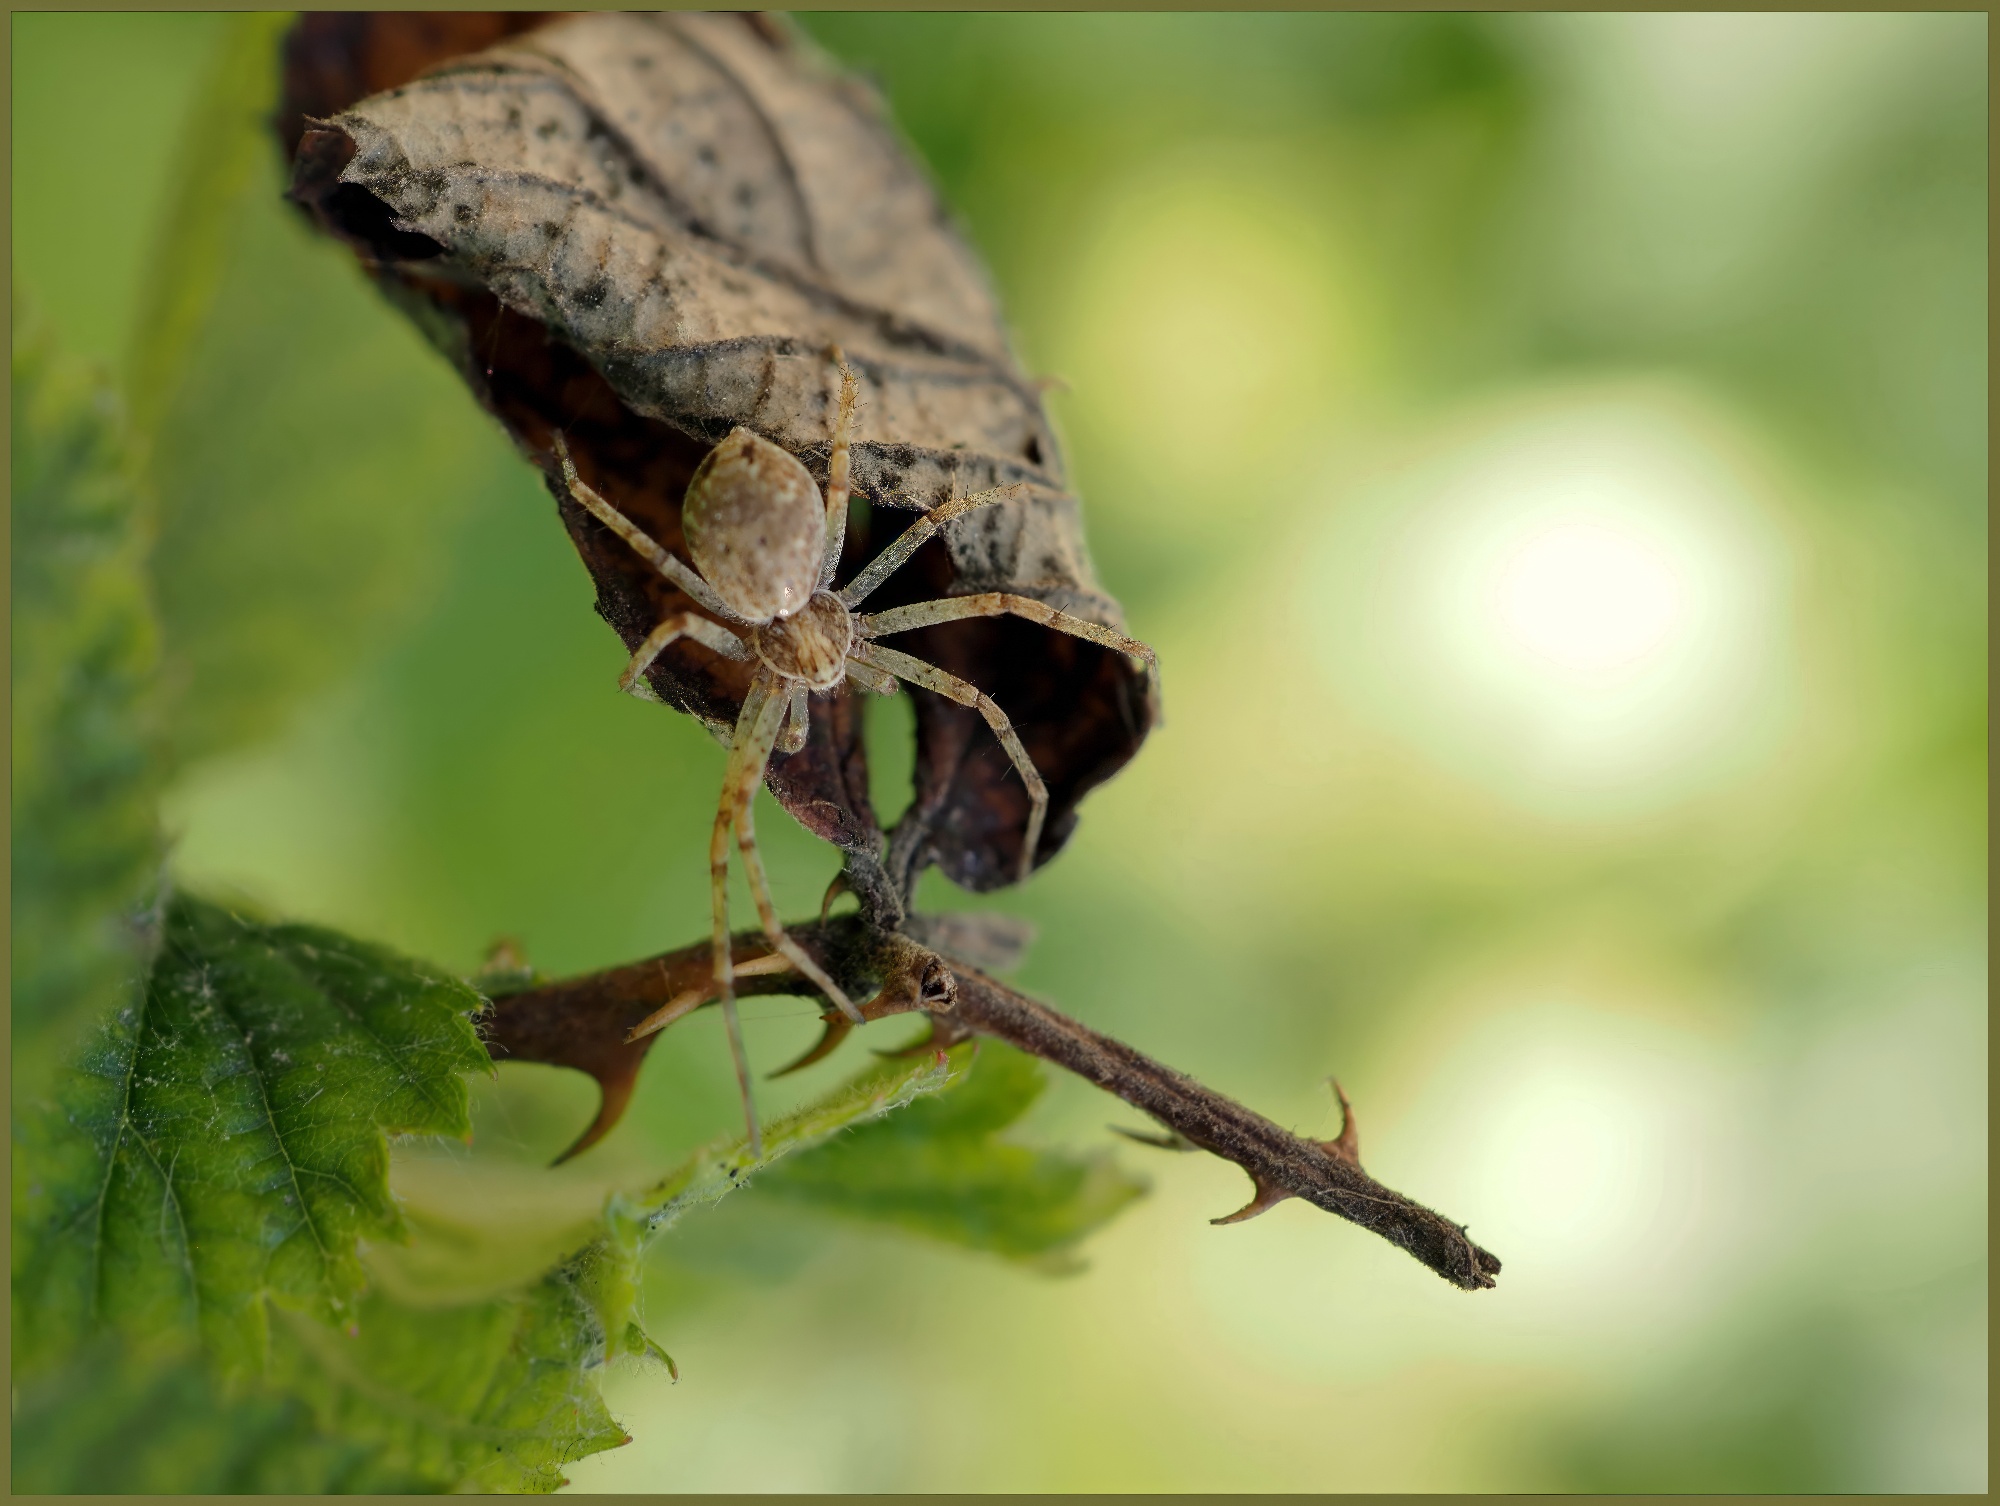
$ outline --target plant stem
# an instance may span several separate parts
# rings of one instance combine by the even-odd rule
[[[1198,1147],[1244,1168],[1257,1193],[1250,1207],[1259,1213],[1286,1196],[1297,1196],[1385,1238],[1464,1290],[1492,1287],[1501,1261],[1471,1242],[1459,1225],[1375,1181],[1337,1145],[1304,1139],[1183,1074],[975,971],[953,966],[959,992],[951,1018],[959,1029],[999,1038],[1082,1077],[1155,1119]]]
[[[1250,1109],[960,962],[919,945],[904,934],[874,929],[853,915],[789,931],[862,1005],[867,1018],[924,1009],[941,1041],[979,1034],[999,1039],[1092,1082],[1175,1132],[1180,1148],[1199,1148],[1242,1167],[1254,1183],[1253,1201],[1225,1223],[1249,1217],[1292,1195],[1348,1220],[1402,1248],[1444,1279],[1468,1291],[1494,1286],[1501,1261],[1470,1240],[1461,1226],[1374,1180],[1360,1167],[1351,1116],[1338,1140],[1321,1143],[1294,1135]],[[603,1109],[571,1154],[605,1134],[622,1111],[644,1054],[657,1036],[625,1041],[625,1033],[676,992],[705,975],[709,947],[703,943],[645,961],[497,997],[484,1029],[494,1058],[572,1065],[596,1077],[604,1093]],[[738,992],[818,995],[809,982],[793,972],[744,978]],[[735,937],[734,953],[741,962],[767,950],[757,932]]]

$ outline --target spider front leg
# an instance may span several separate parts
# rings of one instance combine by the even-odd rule
[[[571,498],[621,538],[660,573],[708,611],[723,619],[740,622],[747,620],[729,608],[712,586],[690,567],[674,557],[596,491],[581,480],[574,467],[563,435],[558,430],[553,437],[553,446]]]
[[[838,365],[841,380],[835,427],[829,459],[828,480],[825,496],[825,548],[816,586],[823,590],[830,586],[845,546],[849,498],[851,494],[849,450],[858,398],[858,385],[842,353],[836,346],[833,356]]]
[[[694,613],[682,612],[669,615],[654,628],[633,654],[619,681],[620,689],[627,693],[638,693],[643,676],[664,649],[684,636],[700,643],[726,658],[741,660],[750,657],[750,651],[736,635],[726,628]]]
[[[957,480],[954,474],[952,497],[906,529],[836,595],[850,610],[856,607],[947,523],[974,510],[995,504],[1028,490],[1029,483],[1013,483],[963,497],[956,495]]]
[[[997,736],[1027,788],[1031,806],[1021,857],[1020,878],[1025,881],[1031,871],[1048,807],[1048,790],[1002,709],[975,686],[917,658],[875,643],[850,650],[850,662],[887,673],[935,692],[979,712]]]
[[[917,603],[874,614],[856,615],[855,628],[862,637],[871,639],[942,623],[971,618],[1011,615],[1108,647],[1144,662],[1147,668],[1149,697],[1157,703],[1159,693],[1157,656],[1149,645],[1054,608],[1032,598],[1007,593],[990,592]]]

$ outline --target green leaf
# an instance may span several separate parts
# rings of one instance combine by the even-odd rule
[[[686,1215],[772,1174],[772,1166],[948,1087],[962,1076],[971,1048],[962,1047],[944,1059],[880,1062],[824,1097],[764,1126],[762,1159],[751,1157],[745,1136],[730,1135],[702,1148],[663,1178],[639,1185],[604,1185],[578,1167],[557,1171],[513,1165],[485,1166],[415,1148],[399,1158],[393,1181],[413,1237],[396,1245],[369,1245],[365,1259],[386,1290],[412,1306],[467,1300],[518,1288],[574,1252],[617,1231],[660,1232]],[[604,1299],[606,1312],[615,1313],[619,1302]]]
[[[987,1049],[982,1086],[935,1096],[963,1082],[975,1048],[876,1065],[834,1093],[769,1125],[760,1159],[736,1136],[702,1149],[665,1178],[564,1209],[560,1196],[529,1218],[473,1175],[437,1178],[466,1200],[454,1210],[414,1199],[407,1226],[388,1190],[385,1132],[464,1134],[468,1128],[462,1072],[486,1063],[469,1021],[478,996],[375,948],[310,927],[264,924],[182,896],[171,905],[146,996],[118,1014],[52,1111],[30,1116],[16,1140],[16,1415],[39,1429],[16,1474],[24,1489],[79,1490],[557,1489],[569,1462],[630,1440],[604,1406],[597,1378],[620,1355],[672,1361],[637,1320],[641,1248],[648,1235],[746,1185],[851,1149],[897,1109],[945,1107],[931,1124],[975,1170],[996,1153],[1012,1180],[984,1171],[983,1202],[1005,1187],[1013,1254],[1037,1195],[1036,1253],[1071,1241],[1108,1200],[1080,1198],[1075,1164],[985,1143],[1036,1095],[1034,1068]],[[103,1446],[123,1428],[130,1446]]]
[[[337,1322],[348,1318],[365,1283],[356,1240],[399,1237],[403,1224],[388,1190],[386,1133],[467,1134],[465,1072],[488,1065],[470,1018],[482,1001],[461,982],[426,972],[389,952],[308,926],[261,924],[183,895],[168,909],[159,956],[143,998],[123,1007],[43,1111],[27,1115],[16,1134],[15,1362],[33,1369],[105,1324],[138,1339],[194,1331],[224,1374],[253,1374],[264,1360],[270,1298]]]
[[[263,13],[233,20],[173,158],[178,185],[147,261],[152,270],[133,341],[134,399],[160,512],[153,565],[172,706],[171,753],[179,764],[274,735],[309,696],[353,669],[421,610],[445,563],[448,527],[517,460],[437,354],[377,297],[345,248],[316,236],[283,197],[287,173],[271,122],[279,76],[278,42],[287,18]]]
[[[515,1289],[466,1304],[407,1304],[367,1286],[358,1243],[398,1239],[406,1230],[388,1187],[386,1134],[469,1134],[464,1072],[489,1065],[469,1019],[482,1002],[469,988],[373,947],[310,926],[265,924],[182,895],[169,908],[151,983],[16,1137],[15,1351],[19,1418],[35,1418],[39,1434],[16,1479],[62,1490],[554,1489],[566,1461],[626,1440],[600,1400],[594,1372],[614,1355],[654,1350],[634,1319],[639,1223],[600,1214],[564,1258]],[[106,1432],[130,1422],[131,1445],[102,1458]]]
[[[16,1493],[259,1493],[400,1492],[435,1487],[433,1482],[392,1466],[380,1446],[327,1435],[304,1400],[283,1395],[225,1396],[196,1352],[183,1346],[138,1351],[105,1335],[73,1353],[58,1370],[18,1393],[13,1419],[12,1486]]]
[[[985,1041],[965,1083],[892,1119],[863,1126],[761,1178],[760,1195],[816,1210],[889,1225],[1058,1270],[1072,1265],[1074,1246],[1146,1190],[1147,1182],[1119,1169],[1107,1153],[1081,1157],[1007,1144],[993,1138],[1023,1114],[1046,1087],[1042,1068],[1033,1058],[997,1042]]]
[[[271,1384],[308,1399],[326,1429],[378,1449],[378,1463],[406,1470],[443,1489],[548,1490],[563,1484],[562,1467],[578,1458],[630,1441],[600,1400],[596,1372],[622,1354],[673,1363],[637,1320],[640,1252],[647,1234],[726,1196],[773,1163],[943,1088],[954,1076],[954,1062],[934,1060],[876,1066],[829,1096],[766,1127],[761,1161],[735,1136],[703,1149],[658,1183],[603,1199],[597,1212],[523,1219],[519,1202],[491,1197],[493,1187],[475,1174],[456,1178],[460,1201],[443,1210],[418,1198],[410,1210],[415,1237],[408,1246],[370,1246],[367,1260],[380,1281],[341,1332],[288,1312],[275,1324]],[[551,1242],[573,1251],[548,1268]],[[553,1173],[514,1173],[549,1183]]]
[[[613,1285],[631,1286],[634,1248],[607,1235],[520,1293],[459,1306],[409,1307],[377,1292],[362,1301],[347,1331],[332,1330],[302,1314],[284,1312],[275,1326],[270,1384],[305,1399],[327,1430],[375,1449],[377,1459],[441,1490],[549,1491],[565,1483],[560,1469],[573,1460],[631,1441],[603,1404],[595,1374],[606,1361],[631,1346],[629,1306],[618,1311],[614,1329],[592,1299],[606,1268],[616,1269]]]
[[[132,346],[129,383],[136,425],[143,434],[154,433],[221,290],[229,243],[240,207],[274,150],[269,123],[276,96],[280,42],[295,16],[280,12],[247,12],[231,17],[174,153],[180,174],[168,200],[168,216],[146,270]]]
[[[943,1092],[963,1080],[974,1048],[966,1046],[913,1061],[885,1061],[868,1069],[829,1095],[777,1120],[765,1130],[762,1158],[752,1157],[745,1138],[726,1140],[697,1153],[664,1179],[617,1204],[629,1216],[643,1219],[650,1230],[662,1231],[690,1211],[711,1204],[756,1180],[761,1184],[773,1175],[774,1164],[798,1152],[823,1147],[837,1135],[880,1121],[923,1098]]]
[[[145,578],[148,513],[115,397],[89,369],[61,357],[38,320],[17,306],[12,369],[12,1011],[17,1078],[34,1077],[48,1040],[106,1013],[125,997],[144,968],[142,936],[131,922],[154,892],[162,853],[155,808],[160,783],[154,698],[159,646]]]

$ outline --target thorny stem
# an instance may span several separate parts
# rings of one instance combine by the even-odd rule
[[[1260,1211],[1286,1196],[1296,1196],[1382,1236],[1455,1285],[1468,1290],[1494,1286],[1501,1261],[1471,1242],[1460,1226],[1379,1183],[1334,1146],[1298,1137],[1226,1096],[979,973],[953,965],[959,993],[951,1018],[958,1028],[999,1038],[1088,1080],[1175,1131],[1195,1146],[1243,1167],[1255,1186],[1252,1210]]]
[[[940,1042],[979,1034],[1002,1040],[1094,1083],[1200,1148],[1245,1169],[1255,1194],[1239,1217],[1261,1211],[1286,1197],[1297,1196],[1385,1238],[1458,1287],[1471,1290],[1494,1286],[1501,1261],[1471,1241],[1461,1226],[1376,1181],[1361,1169],[1350,1132],[1330,1143],[1303,1139],[1193,1079],[1002,984],[962,961],[942,956],[898,933],[876,930],[854,915],[791,928],[790,934],[856,998],[874,996],[861,1008],[869,1019],[920,1009],[928,1011]],[[484,1028],[494,1057],[561,1062],[592,1073],[605,1091],[605,1110],[573,1151],[601,1136],[622,1109],[644,1052],[656,1036],[625,1043],[623,1034],[670,996],[678,980],[706,967],[706,942],[646,961],[498,997]],[[760,977],[742,991],[817,995],[808,981],[794,973]],[[760,936],[739,936],[736,949],[747,956],[763,950]]]

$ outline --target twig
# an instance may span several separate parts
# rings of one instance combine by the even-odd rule
[[[1246,1219],[1293,1195],[1379,1234],[1461,1289],[1491,1288],[1502,1263],[1470,1240],[1461,1226],[1376,1181],[1361,1169],[1344,1096],[1342,1137],[1323,1143],[1294,1135],[1242,1105],[956,960],[942,956],[897,933],[875,930],[853,915],[793,928],[790,933],[856,999],[874,995],[862,1010],[869,1019],[923,1009],[941,1039],[990,1035],[1072,1072],[1128,1103],[1197,1147],[1242,1167],[1254,1183],[1251,1203],[1218,1223]],[[699,983],[709,964],[706,942],[631,965],[498,997],[484,1027],[492,1056],[574,1066],[598,1078],[605,1098],[596,1120],[566,1156],[600,1139],[621,1116],[643,1057],[656,1035],[627,1041],[626,1034],[668,999]],[[810,983],[793,972],[744,977],[740,994],[816,994]],[[741,961],[763,956],[767,948],[758,934],[737,936],[733,954]]]
[[[1501,1261],[1471,1242],[1460,1226],[1375,1181],[1333,1143],[1299,1138],[1224,1095],[975,971],[954,967],[959,996],[951,1019],[962,1030],[994,1036],[1077,1074],[1143,1112],[1202,1149],[1241,1166],[1252,1179],[1255,1196],[1238,1217],[1261,1212],[1287,1196],[1297,1196],[1382,1236],[1461,1289],[1493,1287]]]

